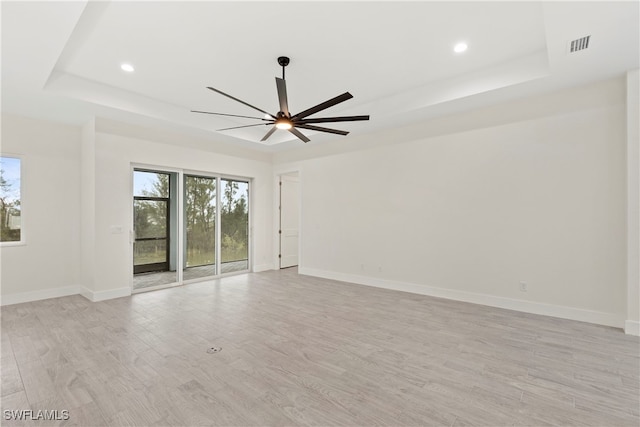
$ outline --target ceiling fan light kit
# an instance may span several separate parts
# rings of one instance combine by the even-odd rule
[[[197,113],[262,120],[262,123],[219,129],[217,131],[222,131],[256,126],[269,125],[273,126],[260,141],[265,141],[278,129],[287,130],[305,143],[311,141],[297,128],[341,135],[346,135],[350,132],[318,126],[314,124],[369,120],[369,115],[316,118],[307,118],[310,116],[354,97],[348,91],[342,94],[294,115],[289,113],[285,76],[285,67],[290,63],[290,59],[285,56],[277,57],[277,62],[282,68],[282,78],[275,77],[280,110],[274,115],[270,113],[212,87],[207,88],[264,114],[264,118],[221,113],[192,110],[191,111]]]
[[[275,122],[275,127],[279,129],[286,130],[291,129],[293,126],[292,122],[289,119],[285,118],[278,118]]]

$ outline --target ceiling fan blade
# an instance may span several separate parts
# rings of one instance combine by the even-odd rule
[[[300,124],[321,123],[343,122],[350,121],[358,121],[369,120],[370,116],[368,115],[362,115],[358,116],[349,116],[337,117],[315,118],[297,120],[293,120],[296,125]]]
[[[223,131],[235,129],[251,127],[264,125],[273,124],[273,122],[268,122],[270,123],[263,123],[248,125],[232,127],[220,129],[215,130],[217,131]]]
[[[191,110],[191,112],[196,113],[208,114],[215,115],[225,116],[236,117],[253,119],[262,120],[269,120],[264,118],[247,116],[230,114],[222,113],[210,112],[194,110]]]
[[[261,140],[262,141],[266,141],[277,129],[274,125],[265,135]]]
[[[290,116],[288,108],[288,101],[286,88],[286,84],[285,80],[280,78],[276,77],[277,90],[279,99],[280,109],[286,116]]]
[[[310,141],[310,139],[306,137],[306,136],[296,129],[294,128],[290,128],[289,131],[305,143]]]
[[[276,118],[276,117],[269,113],[259,108],[245,102],[239,99],[225,93],[221,91],[211,87],[207,87],[207,89],[211,90],[227,97],[245,105],[258,111],[268,115],[271,117]]]
[[[345,93],[322,103],[301,112],[292,117],[292,120],[301,119],[308,116],[338,104],[354,97],[349,92],[345,92]]]
[[[330,133],[342,135],[346,135],[350,132],[346,131],[345,131],[327,128],[303,124],[295,124],[296,127],[305,129],[317,131]]]

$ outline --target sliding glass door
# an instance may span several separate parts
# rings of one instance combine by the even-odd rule
[[[175,188],[178,174],[160,171],[138,169],[133,172],[134,189],[133,212],[133,228],[134,232],[133,257],[134,289],[146,288],[173,283],[177,281],[176,267],[177,255],[175,235],[177,234],[177,204]]]
[[[221,205],[221,273],[224,273],[247,270],[249,265],[248,263],[249,253],[249,182],[241,180],[222,178],[221,183],[222,194]]]
[[[184,174],[184,212],[185,242],[183,279],[188,280],[233,272],[249,270],[249,182],[244,180],[190,175]],[[218,223],[220,230],[216,228]]]
[[[249,270],[250,239],[249,232],[249,180],[197,173],[134,168],[133,173],[133,228],[134,232],[133,253],[133,290],[140,290]]]
[[[184,174],[184,181],[184,260],[183,280],[187,280],[216,275],[216,222],[216,178]]]

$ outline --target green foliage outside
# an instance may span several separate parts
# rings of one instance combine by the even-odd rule
[[[222,224],[221,229],[222,240],[221,244],[222,252],[222,262],[228,262],[248,259],[248,206],[247,202],[248,192],[248,183],[226,180],[222,180],[224,187],[222,202],[221,220]]]
[[[186,262],[186,267],[215,264],[215,230],[216,180],[209,178],[193,176],[185,176],[185,211],[186,239],[186,249],[187,253]]]
[[[185,213],[184,217],[186,236],[186,267],[215,264],[216,179],[186,175],[185,180]],[[221,197],[221,257],[223,263],[248,259],[248,183],[223,179]],[[166,235],[166,206],[163,202],[137,200],[135,204],[135,228],[137,237],[162,237]],[[150,242],[137,242],[134,260],[136,265],[155,262],[162,262],[166,257],[164,242],[157,244]],[[157,178],[150,190],[143,190],[141,195],[149,197],[166,197],[169,193],[169,176],[165,174],[156,174]]]

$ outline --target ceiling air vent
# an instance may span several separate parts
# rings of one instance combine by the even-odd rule
[[[573,53],[587,49],[589,46],[590,36],[585,36],[578,39],[574,40],[569,43],[569,53]]]

